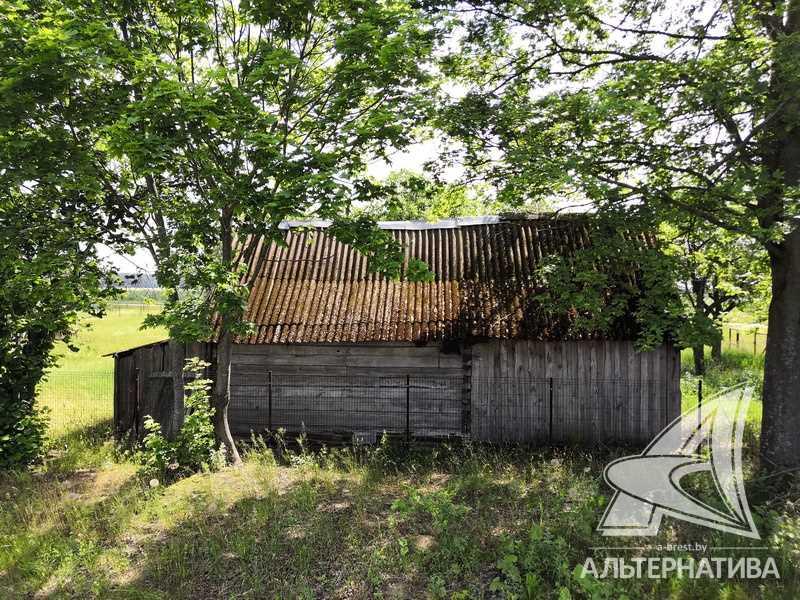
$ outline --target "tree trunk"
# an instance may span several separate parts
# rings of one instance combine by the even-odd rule
[[[229,385],[232,345],[232,336],[230,330],[228,316],[223,314],[220,320],[220,327],[217,348],[217,368],[213,399],[214,412],[213,423],[217,441],[225,446],[228,460],[232,465],[240,465],[242,461],[236,448],[228,423]],[[232,268],[232,248],[233,244],[232,225],[232,211],[226,207],[222,212],[220,221],[221,229],[221,246],[222,262],[225,268]]]
[[[703,344],[698,346],[694,346],[692,347],[694,363],[694,374],[699,376],[705,374],[705,363],[704,348]]]
[[[800,467],[800,223],[785,210],[794,200],[785,196],[785,188],[800,185],[800,83],[794,58],[800,50],[800,0],[787,2],[785,23],[772,28],[770,35],[775,44],[773,67],[769,87],[770,104],[778,110],[761,138],[761,156],[768,173],[782,184],[758,199],[759,225],[767,230],[781,221],[794,228],[781,243],[768,243],[772,284],[764,373],[762,427],[760,452],[762,467],[773,469]]]
[[[226,329],[220,333],[217,348],[217,366],[216,379],[213,397],[213,405],[214,409],[213,422],[215,434],[217,441],[225,446],[228,461],[235,466],[241,464],[241,459],[237,450],[229,427],[228,418],[229,392],[229,380],[231,359],[232,339],[230,332]]]
[[[711,355],[712,361],[718,363],[722,361],[722,337],[719,337],[712,342],[711,347]]]
[[[767,338],[763,392],[763,408],[761,446],[762,466],[769,468],[800,467],[800,228],[793,231],[778,248],[771,249],[772,297],[769,310],[769,325]]]
[[[696,318],[698,323],[702,323],[706,318],[705,312],[706,300],[707,280],[705,277],[693,276],[691,282],[694,297]],[[705,374],[705,363],[704,346],[703,343],[693,346],[694,370],[694,374],[699,376]]]

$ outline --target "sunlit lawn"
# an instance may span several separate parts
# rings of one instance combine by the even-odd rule
[[[57,370],[76,372],[96,372],[113,370],[113,357],[105,355],[139,345],[161,340],[166,338],[166,332],[160,328],[141,329],[142,321],[147,314],[158,312],[160,308],[155,304],[138,306],[122,306],[111,305],[103,318],[84,317],[80,322],[78,333],[73,342],[79,348],[79,352],[71,352],[64,343],[59,343],[55,351],[59,358]]]
[[[160,329],[139,329],[146,314],[158,311],[158,306],[146,305],[141,307],[123,307],[111,306],[106,316],[100,319],[88,317],[82,319],[73,342],[80,350],[71,352],[63,342],[59,342],[55,350],[58,360],[57,366],[48,374],[47,379],[40,387],[38,398],[40,405],[49,408],[51,422],[50,437],[57,437],[79,428],[98,424],[111,419],[113,408],[113,357],[103,355],[166,338],[165,332]]]
[[[704,400],[711,398],[717,393],[741,383],[751,385],[754,391],[748,410],[747,424],[748,436],[757,437],[760,430],[762,404],[760,399],[764,360],[763,354],[755,356],[747,352],[724,351],[722,364],[716,364],[711,361],[707,351],[707,372],[701,377],[694,376],[691,372],[693,362],[691,350],[686,349],[681,352],[682,366],[681,389],[683,412],[697,407],[699,384],[702,379],[702,392]]]

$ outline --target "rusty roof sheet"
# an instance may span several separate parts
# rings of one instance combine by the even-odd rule
[[[363,342],[389,341],[422,343],[436,340],[479,338],[565,339],[570,316],[547,317],[532,299],[540,288],[534,270],[543,257],[554,254],[564,256],[590,243],[587,217],[537,217],[527,218],[486,217],[450,220],[433,224],[414,222],[382,222],[381,227],[390,231],[405,248],[406,257],[424,260],[436,276],[433,282],[396,281],[369,271],[366,257],[326,233],[327,222],[291,222],[284,225],[286,246],[262,241],[248,262],[249,277],[254,281],[245,317],[255,325],[253,334],[236,342],[254,344],[277,343]],[[632,323],[620,323],[613,337],[632,337]]]

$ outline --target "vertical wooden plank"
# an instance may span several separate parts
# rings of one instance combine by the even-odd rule
[[[666,417],[667,381],[668,383],[667,355],[666,348],[662,346],[654,350],[655,356],[655,365],[652,389],[652,404],[655,414],[651,424],[651,437],[655,436],[664,426]]]
[[[485,360],[484,354],[485,348],[485,344],[476,344],[471,347],[472,358],[471,365],[471,400],[472,428],[474,439],[479,440],[487,440],[486,424],[487,418],[485,401],[484,400],[482,379]]]
[[[544,362],[545,362],[544,376],[546,380],[555,379],[558,377],[558,357],[555,352],[559,350],[558,346],[552,342],[544,342],[545,350]],[[559,416],[561,413],[561,399],[562,387],[560,381],[555,381],[554,386],[552,408],[552,420],[554,425],[552,433],[552,439],[557,441],[558,421]],[[548,409],[551,408],[548,399]],[[551,417],[548,414],[548,422]]]
[[[545,352],[545,366],[544,377],[548,378],[555,377],[554,372],[556,369],[555,345],[550,342],[544,342]]]
[[[680,353],[678,349],[671,346],[672,366],[671,376],[673,395],[673,402],[672,413],[669,418],[671,420],[677,417],[682,411],[682,401],[680,381]]]
[[[554,380],[553,421],[554,425],[552,439],[557,442],[562,441],[562,437],[563,427],[569,407],[568,388],[568,383],[563,379],[564,350],[563,344],[552,342],[552,360],[550,375]]]
[[[629,442],[638,442],[641,437],[639,429],[640,419],[638,392],[640,360],[638,354],[634,349],[632,343],[626,342],[626,367],[625,392],[626,414],[624,439]]]
[[[539,421],[538,433],[540,442],[546,441],[549,434],[549,393],[544,383],[546,380],[546,342],[530,342],[534,349],[531,355],[530,370],[532,381],[532,386],[536,392],[537,398],[539,403],[537,413]]]
[[[472,435],[473,429],[472,400],[472,390],[471,386],[472,380],[472,346],[468,345],[463,345],[461,350],[462,366],[463,371],[461,384],[462,410],[462,432],[466,435]]]
[[[620,347],[619,365],[620,373],[620,379],[616,386],[618,409],[616,415],[618,419],[618,429],[620,437],[619,439],[623,441],[630,441],[630,434],[632,426],[631,417],[631,413],[629,375],[629,355],[631,351],[630,343],[626,342],[621,342]]]
[[[558,441],[567,441],[567,434],[570,430],[571,424],[571,415],[574,403],[574,372],[570,370],[570,350],[565,343],[554,343],[556,347],[554,355],[556,359],[554,377],[556,381],[555,404],[560,405],[554,411],[556,417],[554,421],[554,439]]]
[[[120,404],[119,391],[120,388],[119,383],[119,357],[114,355],[113,387],[112,426],[115,434],[119,432],[119,402]]]
[[[497,342],[497,351],[495,357],[494,370],[492,374],[493,382],[489,384],[490,394],[493,398],[492,401],[495,405],[495,409],[494,413],[496,418],[494,427],[498,430],[500,438],[505,441],[513,440],[513,427],[509,427],[508,418],[507,418],[510,400],[510,393],[509,383],[506,378],[508,361],[509,348],[504,339]]]
[[[608,431],[606,426],[607,404],[604,394],[604,387],[603,378],[605,374],[605,346],[604,342],[591,341],[590,376],[592,382],[592,388],[594,412],[593,419],[594,430],[592,440],[598,441],[607,439]]]
[[[540,344],[536,342],[530,341],[526,344],[527,353],[525,370],[526,374],[526,394],[530,397],[532,406],[532,430],[533,442],[538,444],[542,442],[542,425],[544,418],[542,411],[542,399],[537,379],[538,379],[535,368],[535,364],[540,351]]]
[[[663,426],[664,416],[665,412],[664,408],[665,402],[665,354],[663,346],[653,349],[653,356],[650,392],[651,397],[650,401],[652,416],[650,422],[650,438],[654,437],[660,430]]]
[[[554,346],[551,342],[543,342],[544,351],[543,352],[543,378],[547,381],[554,378],[555,363]],[[548,410],[552,409],[552,414],[548,413],[548,427],[551,416],[554,423],[555,423],[558,412],[558,403],[559,399],[556,392],[554,390],[552,408],[549,404],[549,397],[548,400]],[[548,437],[550,436],[550,432],[548,430]]]
[[[616,368],[616,344],[609,341],[602,342],[604,362],[602,369],[604,407],[604,427],[606,439],[613,440],[615,435],[614,424],[615,399],[613,397],[613,390],[614,372]]]
[[[585,439],[585,430],[586,425],[585,412],[586,399],[585,362],[585,354],[581,350],[579,342],[568,342],[569,358],[567,375],[573,382],[573,389],[572,424],[569,439],[571,441],[577,441]]]
[[[593,356],[592,356],[594,341],[588,340],[582,344],[583,348],[583,375],[581,379],[581,385],[585,400],[584,409],[582,417],[583,421],[583,440],[588,443],[594,440],[597,432],[597,427],[596,420],[597,416],[595,391],[593,387]]]
[[[612,385],[611,393],[613,398],[614,410],[611,416],[613,422],[612,427],[615,433],[615,437],[618,441],[624,439],[625,433],[625,421],[627,417],[627,408],[625,398],[625,387],[622,382],[627,381],[627,346],[625,342],[616,342],[614,348],[614,382]]]
[[[586,432],[587,421],[586,416],[588,400],[585,375],[586,368],[586,353],[584,344],[573,342],[567,342],[570,352],[570,364],[568,369],[569,377],[574,383],[574,399],[569,430],[569,438],[571,442],[586,439],[587,431]]]
[[[510,369],[510,376],[509,383],[511,387],[512,406],[515,407],[515,413],[519,416],[517,425],[518,437],[519,440],[526,443],[531,441],[531,429],[532,421],[530,413],[530,408],[531,402],[525,393],[525,388],[522,377],[522,370],[521,363],[524,359],[525,355],[525,343],[514,340],[509,340],[508,343],[512,350],[513,360],[513,365]]]
[[[605,342],[608,349],[607,372],[607,392],[609,403],[607,419],[611,440],[615,440],[619,439],[618,415],[619,409],[619,400],[617,394],[617,383],[620,377],[620,352],[621,354],[620,342]]]
[[[640,371],[639,375],[640,381],[639,397],[640,423],[640,442],[645,443],[650,437],[650,426],[649,424],[651,412],[650,413],[651,406],[649,386],[652,362],[652,354],[649,352],[638,352],[640,360]]]

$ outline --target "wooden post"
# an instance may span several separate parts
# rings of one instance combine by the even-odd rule
[[[410,375],[407,374],[406,377],[406,445],[410,444]]]
[[[754,332],[753,348],[753,352],[754,358],[757,354],[757,342],[758,332],[757,328]]]
[[[140,370],[137,366],[135,369],[135,407],[132,426],[133,425],[137,441],[139,441],[140,434],[138,421],[140,414],[141,391],[140,382]]]
[[[736,336],[736,348],[739,349],[740,343],[740,333],[741,332],[737,331]]]
[[[272,373],[271,369],[268,373],[268,430],[272,432],[272,406],[273,402],[272,379]]]
[[[698,401],[698,427],[702,427],[702,411],[703,389],[703,380],[699,378],[698,383],[697,391]]]
[[[551,376],[549,379],[549,440],[552,444],[553,436],[553,404],[554,394],[553,379]]]

